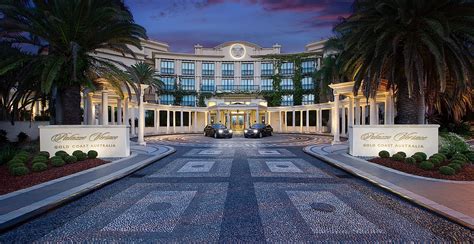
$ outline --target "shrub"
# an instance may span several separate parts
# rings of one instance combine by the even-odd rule
[[[445,154],[441,153],[437,153],[432,155],[434,157],[439,157],[443,160],[440,161],[444,161],[447,160],[447,156]]]
[[[388,151],[384,150],[383,150],[378,153],[378,154],[380,158],[388,158],[390,157],[390,153]]]
[[[474,151],[470,151],[465,153],[464,154],[470,162],[474,162]]]
[[[460,172],[462,168],[462,166],[458,164],[454,163],[452,163],[448,165],[449,167],[453,168],[456,172]]]
[[[17,155],[12,159],[18,160],[24,163],[28,160],[29,157],[24,155]]]
[[[41,153],[40,151],[38,155],[45,157],[46,157],[48,160],[50,156],[49,152],[45,151],[41,151]]]
[[[404,159],[405,158],[401,155],[397,153],[393,155],[392,154],[392,159],[396,161],[403,161]]]
[[[453,155],[458,152],[465,152],[469,150],[469,145],[465,142],[463,138],[456,134],[451,132],[449,133],[440,133],[439,140],[439,151],[449,156]]]
[[[1,148],[0,153],[0,165],[1,165],[13,159],[16,154],[16,152],[15,148],[9,145],[5,145],[5,146]]]
[[[448,166],[443,166],[439,168],[439,170],[440,174],[447,175],[453,175],[457,172],[454,169]]]
[[[58,150],[55,154],[55,156],[59,156],[64,160],[66,156],[70,155],[66,152],[61,150],[59,152]]]
[[[460,153],[457,153],[453,155],[451,159],[454,160],[461,160],[467,162],[468,160],[468,159],[465,155]]]
[[[432,170],[434,168],[434,164],[432,162],[426,161],[424,161],[420,163],[419,167],[425,170]]]
[[[5,130],[1,129],[0,132],[0,145],[3,145],[8,143],[9,141],[7,136],[7,132]]]
[[[35,172],[40,172],[46,170],[48,167],[46,163],[38,162],[37,163],[33,163],[32,166],[32,170]]]
[[[396,153],[399,154],[403,156],[405,159],[407,157],[406,153],[402,151]]]
[[[64,161],[69,164],[70,163],[78,162],[77,161],[77,157],[75,156],[67,156]]]
[[[14,158],[9,161],[7,163],[8,166],[15,164],[24,164],[24,161],[16,158]]]
[[[77,155],[84,153],[80,150],[76,150],[71,154],[76,157],[79,156]]]
[[[55,167],[60,167],[64,165],[65,163],[65,161],[61,158],[55,158],[57,159],[52,159],[51,161],[51,165]]]
[[[8,167],[10,171],[11,172],[14,168],[21,167],[25,167],[27,166],[23,163],[16,163],[8,165]]]
[[[436,166],[438,166],[441,162],[441,160],[437,157],[433,157],[428,160],[431,162]]]
[[[20,176],[25,175],[29,173],[29,169],[27,167],[21,166],[23,167],[17,167],[11,170],[11,174],[15,176]]]
[[[98,152],[94,150],[89,150],[87,154],[88,158],[93,159],[97,158],[98,154]]]
[[[48,158],[44,156],[40,155],[38,155],[34,157],[32,161],[35,162],[35,161],[44,162],[48,161]]]
[[[421,152],[416,152],[415,155],[420,155],[422,157],[422,161],[425,161],[427,159],[427,155],[425,153]]]
[[[26,133],[22,132],[20,132],[17,136],[18,141],[19,143],[23,143],[27,141],[29,137]]]
[[[61,156],[54,156],[50,158],[50,161],[57,160],[63,160]]]
[[[79,154],[76,156],[78,161],[82,161],[87,159],[87,154],[83,153]]]
[[[466,162],[461,160],[453,160],[452,159],[451,164],[458,164],[462,166],[466,164]]]
[[[429,158],[431,161],[431,159],[435,159],[439,161],[440,163],[444,161],[444,158],[438,155],[434,155]]]
[[[416,164],[416,160],[412,157],[407,157],[406,159],[405,157],[405,162],[408,164]]]
[[[413,158],[417,161],[415,162],[419,162],[423,161],[423,157],[422,156],[418,154],[414,154],[413,156],[412,154],[412,158]]]

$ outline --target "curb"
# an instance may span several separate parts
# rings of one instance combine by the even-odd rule
[[[362,171],[352,167],[343,165],[339,162],[326,156],[315,153],[310,150],[313,146],[305,146],[302,151],[309,155],[319,159],[350,174],[360,178],[374,185],[390,192],[408,201],[424,208],[447,219],[474,231],[474,222],[468,218],[472,218],[466,215],[439,204],[431,200],[381,179],[374,176],[370,177]]]
[[[67,203],[118,180],[127,176],[149,165],[154,162],[170,155],[176,152],[175,148],[167,146],[162,146],[170,149],[162,154],[150,157],[140,162],[117,171],[113,173],[70,189],[42,200],[21,208],[0,216],[0,233],[2,233],[39,215]],[[81,171],[68,177],[69,178],[81,173]],[[44,184],[49,182],[45,182]]]

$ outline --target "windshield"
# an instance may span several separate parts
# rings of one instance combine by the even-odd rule
[[[222,124],[215,124],[214,123],[213,128],[218,129],[226,129],[226,127]]]
[[[252,129],[256,129],[263,128],[266,126],[263,124],[255,124],[251,126]]]

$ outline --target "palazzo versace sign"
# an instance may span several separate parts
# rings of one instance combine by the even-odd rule
[[[98,152],[99,157],[126,157],[130,155],[130,143],[128,129],[125,125],[110,126],[78,125],[53,125],[49,126],[39,126],[40,134],[40,151],[47,151],[52,155],[59,150],[63,150],[70,154],[76,150],[80,150],[86,152],[90,150],[94,150]]]
[[[439,125],[354,125],[349,128],[349,132],[350,154],[354,156],[378,156],[378,154],[381,150],[385,150],[393,154],[400,151],[404,152],[409,156],[417,152],[425,152],[428,156],[438,152],[438,131]]]

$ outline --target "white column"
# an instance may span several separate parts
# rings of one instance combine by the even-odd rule
[[[135,112],[135,107],[133,106],[131,106],[130,111],[131,128],[131,132],[134,137],[136,135],[135,118],[136,117]]]
[[[332,132],[334,137],[333,140],[332,144],[335,144],[340,143],[340,137],[339,118],[339,94],[334,94],[334,105],[332,109]]]
[[[394,117],[393,115],[394,111],[393,106],[393,98],[391,92],[389,92],[386,96],[385,102],[384,113],[384,123],[387,124],[393,124],[392,118]]]
[[[360,115],[361,117],[360,100],[361,99],[357,98],[355,100],[355,123],[356,125],[360,125],[361,120]]]
[[[217,121],[214,122],[218,123],[222,123],[221,122],[220,110],[217,110],[217,116],[216,117]]]
[[[300,133],[303,133],[303,110],[300,110]]]
[[[122,114],[122,110],[123,112],[122,105],[122,100],[123,99],[119,98],[117,100],[117,125],[121,125],[123,124],[122,119],[123,121]]]
[[[205,120],[206,124],[207,125],[211,123],[211,111],[207,111],[206,114],[206,122]]]
[[[306,111],[306,133],[309,133],[310,131],[309,122],[310,120],[309,121],[310,116],[309,118],[310,111],[308,108]]]
[[[167,114],[167,118],[166,129],[166,133],[169,134],[170,124],[170,120],[171,122],[170,117],[170,110],[168,109],[166,110]]]
[[[188,111],[188,131],[191,132],[192,130],[191,131],[192,127],[192,111]]]
[[[139,108],[138,127],[138,138],[137,142],[141,145],[145,146],[146,144],[146,142],[144,140],[145,121],[145,117],[144,98],[143,100],[145,89],[148,87],[145,85],[140,85],[141,90],[139,98]]]
[[[361,117],[361,124],[364,125],[366,124],[366,108],[367,110],[365,103],[363,106],[362,104]]]
[[[111,105],[110,108],[111,106],[111,125],[115,125],[115,106]]]
[[[283,124],[283,119],[282,112],[284,111],[278,111],[279,115],[279,132],[283,132],[282,128]]]
[[[184,132],[184,113],[182,109],[180,112],[180,129],[181,127],[180,131],[181,130],[180,132]]]
[[[198,115],[197,113],[199,112],[195,111],[194,114],[194,119],[193,124],[194,128],[194,132],[197,132],[198,131],[197,126],[197,122],[198,118],[197,114]]]
[[[347,117],[348,115],[348,128],[353,125],[354,125],[354,99],[353,97],[349,97],[348,113]]]
[[[106,90],[102,90],[102,94],[101,109],[101,124],[104,125],[108,125],[108,91]]]
[[[173,133],[176,133],[176,111],[175,110],[171,111],[173,112]]]
[[[316,115],[317,129],[316,127],[317,131],[317,132],[321,133],[322,131],[322,110],[320,107],[317,111]]]
[[[267,110],[264,114],[265,118],[264,116],[265,120],[265,124],[269,124],[268,119],[268,112]]]
[[[369,105],[370,113],[369,111],[370,121],[370,125],[376,125],[377,123],[377,109],[376,100],[374,98],[370,98],[369,101]]]
[[[293,118],[292,116],[292,121],[293,133],[296,129],[296,124],[295,126],[296,122],[295,124],[296,119],[295,121],[296,114],[294,109],[292,112]]]
[[[259,105],[257,105],[256,112],[256,123],[260,123],[259,110]]]
[[[345,107],[343,104],[341,111],[341,127],[342,135],[345,136],[346,134],[346,114]]]
[[[124,112],[123,119],[123,124],[125,125],[130,126],[129,121],[130,116],[129,115],[129,101],[128,97],[124,97],[124,105],[123,114]]]
[[[246,128],[249,128],[251,123],[250,122],[250,111],[246,111]]]
[[[160,110],[159,109],[155,109],[154,114],[155,114],[154,118],[155,116],[155,133],[157,134],[159,133],[160,123],[160,112],[159,114]]]
[[[268,119],[267,124],[271,124],[271,112],[267,111],[268,115]]]
[[[90,93],[87,93],[87,111],[88,117],[87,115],[88,120],[87,124],[90,125],[94,125],[95,123],[95,112],[94,105],[92,99],[94,93],[92,92],[88,92]]]
[[[227,128],[230,129],[231,125],[230,116],[230,111],[227,111],[226,118],[226,123],[225,123]]]

